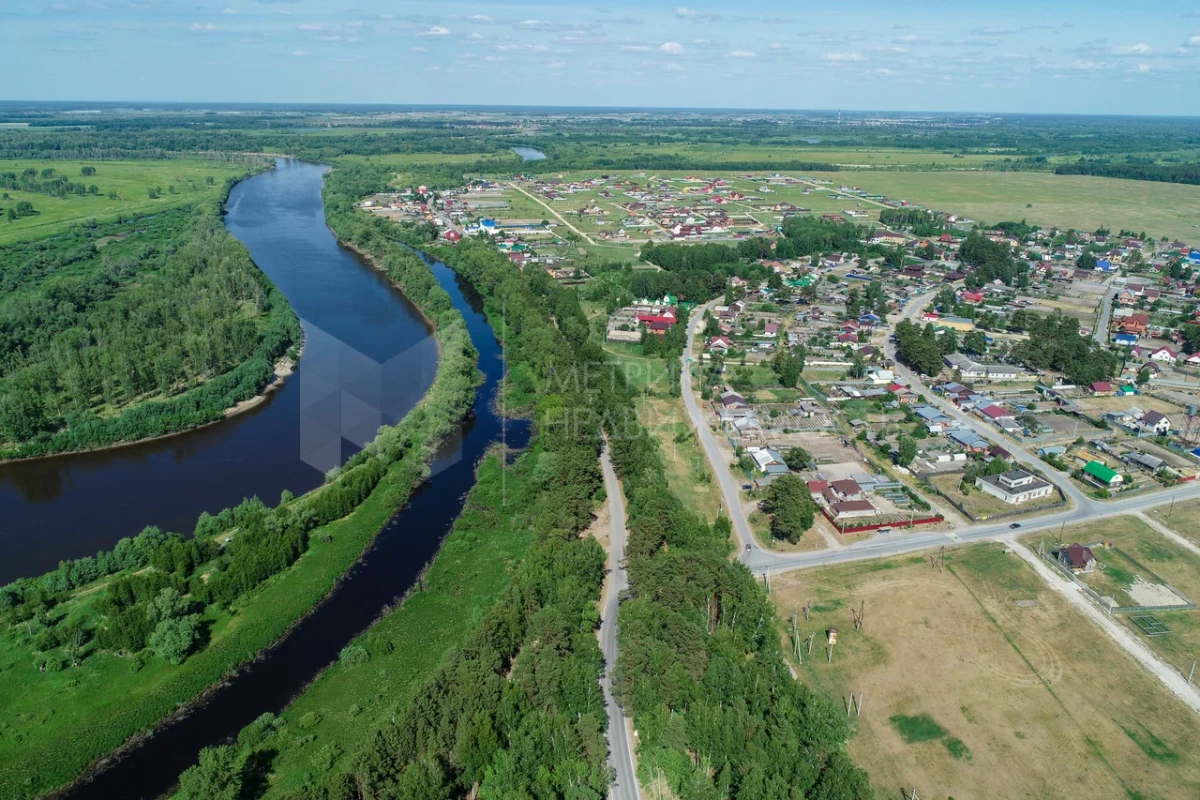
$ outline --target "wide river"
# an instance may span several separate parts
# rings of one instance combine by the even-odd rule
[[[215,513],[253,495],[274,506],[285,488],[299,494],[320,484],[325,471],[343,462],[383,423],[395,423],[424,395],[437,369],[437,344],[416,308],[381,275],[339,244],[325,225],[321,195],[324,167],[281,158],[276,169],[241,182],[230,194],[226,225],[246,245],[256,264],[275,282],[302,320],[308,344],[296,371],[263,405],[232,419],[190,433],[118,449],[0,465],[0,584],[54,569],[60,560],[92,554],[150,525],[190,535],[201,512]]]
[[[456,520],[475,479],[475,465],[494,442],[520,449],[529,441],[528,422],[503,420],[493,410],[505,371],[503,353],[483,313],[480,298],[445,265],[429,261],[434,274],[466,321],[484,379],[467,420],[436,455],[429,478],[383,528],[363,558],[351,568],[337,588],[268,653],[223,684],[201,708],[170,724],[89,781],[64,794],[72,800],[140,800],[157,797],[172,787],[181,771],[194,764],[202,747],[234,740],[239,730],[265,712],[278,713],[339,655],[340,650],[410,588]],[[412,374],[384,370],[385,379],[398,376],[413,400],[425,390],[437,355],[408,305],[346,251],[339,249],[322,222],[320,168],[283,161],[279,170],[243,181],[231,198],[229,228],[246,242],[254,258],[277,282],[309,325],[325,305],[342,310],[322,315],[323,324],[342,338],[351,337],[357,351],[380,361],[415,351],[420,355],[401,362]],[[343,351],[340,362],[349,379],[346,391],[361,396],[364,361]],[[260,245],[294,266],[277,275],[267,266]],[[294,461],[301,445],[286,420],[276,435],[286,438]],[[248,451],[238,456],[264,470],[273,468]],[[291,426],[314,406],[293,406]],[[346,402],[356,413],[342,416],[355,424],[362,409],[354,402]],[[317,355],[310,332],[309,346],[300,367]],[[321,396],[323,383],[303,393],[310,398]],[[270,405],[273,409],[288,397],[282,391]],[[172,493],[186,495],[191,487],[180,485]],[[376,387],[387,401],[388,386]],[[267,449],[270,442],[246,441]],[[294,287],[284,275],[297,279]]]

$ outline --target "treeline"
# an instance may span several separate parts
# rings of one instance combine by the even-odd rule
[[[314,775],[296,798],[526,797],[533,787],[542,795],[603,799],[611,777],[606,762],[605,715],[598,681],[603,662],[595,635],[596,602],[604,575],[605,555],[594,539],[579,536],[590,521],[601,482],[598,461],[602,412],[577,377],[598,362],[602,352],[588,340],[588,324],[575,295],[538,270],[523,274],[486,243],[469,241],[440,254],[482,294],[494,328],[506,344],[506,358],[514,378],[539,391],[534,415],[536,434],[520,468],[536,478],[522,490],[520,511],[535,537],[509,584],[461,648],[449,654],[408,705],[397,709],[391,721],[373,734],[369,745],[326,774]],[[209,755],[183,778],[184,797],[199,797],[213,785],[216,760],[238,775],[235,759]],[[240,754],[250,760],[254,746]],[[357,171],[356,181],[370,177]],[[268,738],[259,749],[273,747]]]
[[[52,168],[43,169],[40,174],[35,168],[27,168],[19,175],[11,170],[0,173],[0,188],[38,193],[61,198],[71,195],[99,195],[99,188],[94,184],[75,183]]]
[[[1200,165],[1192,164],[1115,163],[1109,163],[1094,161],[1080,161],[1079,163],[1058,165],[1054,170],[1057,175],[1087,175],[1145,181],[1200,185]]]
[[[780,647],[773,609],[749,570],[730,558],[730,528],[727,518],[709,526],[670,492],[657,442],[636,421],[630,394],[624,390],[609,410],[613,458],[628,496],[630,537],[626,553],[631,587],[620,611],[620,659],[614,674],[615,689],[623,707],[632,713],[638,735],[638,767],[643,782],[661,779],[674,796],[689,800],[708,798],[812,797],[827,800],[858,800],[872,796],[866,775],[851,763],[843,748],[849,735],[844,713],[791,676]]]
[[[76,229],[62,237],[0,248],[0,285],[6,292],[0,304],[0,406],[0,457],[23,457],[92,448],[166,434],[221,419],[227,409],[261,391],[272,378],[274,362],[301,338],[299,323],[283,295],[253,263],[244,247],[223,226],[220,200],[129,222]],[[121,413],[100,415],[100,410],[116,408]]]

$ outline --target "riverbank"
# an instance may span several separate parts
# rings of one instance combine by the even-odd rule
[[[34,463],[80,455],[110,452],[169,440],[214,427],[263,405],[282,387],[287,379],[293,375],[303,354],[304,346],[302,342],[296,349],[295,359],[286,355],[275,362],[272,371],[272,377],[263,389],[253,397],[239,402],[227,409],[221,419],[160,435],[93,448],[52,453],[13,459],[0,459],[0,466],[12,464]]]
[[[42,793],[73,780],[58,796],[85,796],[99,787],[109,768],[155,744],[162,735],[186,725],[220,702],[234,688],[262,672],[266,663],[281,660],[298,632],[337,594],[351,569],[428,476],[437,446],[467,411],[474,394],[476,368],[473,349],[443,347],[435,381],[423,400],[396,426],[384,429],[344,474],[353,481],[373,459],[385,464],[382,476],[364,501],[348,515],[312,530],[304,556],[226,609],[209,606],[203,613],[208,645],[176,667],[156,658],[128,658],[90,647],[78,668],[42,673],[28,666],[33,638],[14,626],[0,642],[0,670],[13,677],[28,669],[29,680],[8,680],[0,690],[0,704],[10,721],[0,742],[0,791]],[[63,601],[64,617],[99,621],[103,592]],[[447,339],[465,336],[460,315],[447,305],[436,316],[435,326]],[[336,481],[287,504],[294,508],[321,509]],[[448,295],[434,282],[435,290],[410,300],[437,305]]]
[[[233,263],[237,279],[254,282],[262,304],[254,323],[258,327],[256,343],[238,354],[244,359],[173,396],[157,396],[137,401],[113,416],[101,417],[88,409],[62,417],[47,410],[62,401],[63,388],[39,398],[22,397],[28,419],[21,424],[30,432],[16,436],[16,441],[0,444],[0,465],[58,456],[94,453],[153,442],[177,434],[193,432],[229,418],[228,412],[262,395],[279,376],[272,367],[301,339],[300,324],[288,301],[251,257],[246,247],[235,239],[222,224],[230,192],[237,181],[227,182],[218,198],[187,210],[192,214],[191,226],[182,238],[177,231],[167,244],[177,248],[161,267],[163,274],[196,273],[188,279],[199,286],[209,273],[220,277],[227,264]],[[179,349],[177,369],[182,373],[183,343],[170,340],[157,344],[165,350]],[[91,347],[93,359],[112,354],[98,343]],[[80,365],[89,361],[79,356],[75,381],[85,381]],[[138,370],[148,372],[159,365],[139,362]],[[148,393],[142,385],[134,397],[145,397]],[[252,170],[243,180],[268,170]],[[143,230],[130,235],[144,235],[159,243]],[[177,307],[170,312],[179,317],[182,313]],[[107,338],[89,330],[98,340]],[[162,287],[174,285],[162,280]]]

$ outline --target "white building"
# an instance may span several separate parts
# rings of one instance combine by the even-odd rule
[[[1021,504],[1034,499],[1049,497],[1053,491],[1053,484],[1021,469],[1014,469],[995,476],[983,476],[976,479],[975,487],[1010,504]]]

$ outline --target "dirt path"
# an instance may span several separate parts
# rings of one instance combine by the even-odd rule
[[[1009,540],[1005,542],[1015,553],[1029,564],[1048,585],[1094,623],[1122,649],[1157,679],[1195,713],[1200,714],[1200,692],[1172,667],[1164,662],[1129,631],[1106,615],[1073,584],[1068,583],[1048,566],[1031,550],[1017,542]]]
[[[579,236],[589,244],[595,246],[597,243],[587,234],[578,229],[548,204],[539,198],[520,187],[514,181],[507,184],[512,188],[520,192],[530,199],[539,204],[571,230]]]
[[[1169,539],[1174,543],[1200,557],[1200,546],[1189,539],[1172,530],[1144,513],[1139,511],[1133,515],[1164,536]]]

